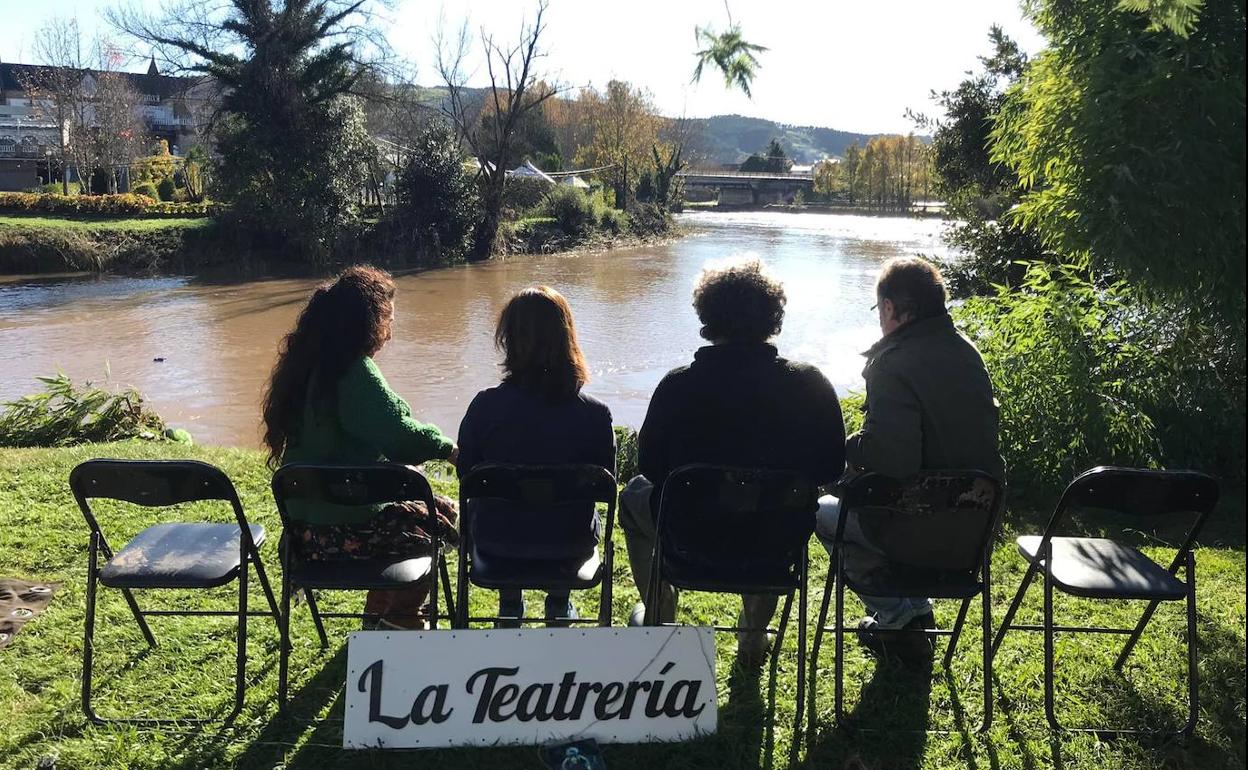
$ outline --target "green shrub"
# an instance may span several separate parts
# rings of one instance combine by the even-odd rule
[[[630,225],[630,218],[626,212],[611,208],[606,208],[605,204],[599,216],[599,227],[604,231],[614,235],[618,235],[628,230]]]
[[[160,201],[171,202],[175,200],[176,189],[177,189],[172,177],[162,177],[156,186]]]
[[[511,177],[506,180],[503,198],[503,208],[512,210],[521,216],[540,206],[545,198],[552,188],[551,184],[543,179],[531,177]]]
[[[656,205],[652,203],[642,203],[632,209],[629,224],[631,231],[635,234],[641,236],[650,236],[661,235],[669,232],[671,227],[671,217]]]
[[[616,479],[621,484],[625,484],[638,474],[637,432],[626,426],[614,426],[616,449]]]
[[[601,213],[605,208],[598,199],[593,198],[576,188],[561,185],[550,190],[546,198],[544,209],[555,221],[557,228],[566,235],[580,237],[587,235],[594,230],[598,223]]]
[[[75,195],[67,196],[56,194],[0,192],[0,212],[24,214],[46,214],[73,217],[108,217],[140,215],[150,217],[203,217],[215,215],[221,211],[221,207],[212,203],[162,203],[152,197],[134,192],[115,195]],[[145,186],[141,182],[135,189]]]
[[[1080,268],[1031,262],[1020,286],[1014,290],[1003,288],[997,296],[972,298],[954,310],[956,319],[980,348],[1001,406],[1001,447],[1011,481],[1060,485],[1085,469],[1102,463],[1141,467],[1185,467],[1238,476],[1243,476],[1243,367],[1235,365],[1232,341],[1194,312],[1150,304],[1120,282],[1104,286],[1091,282]]]
[[[22,397],[4,404],[4,411],[0,413],[0,447],[58,447],[86,443],[114,441],[132,438],[162,438],[166,429],[163,419],[144,404],[142,396],[134,389],[128,388],[116,393],[93,387],[89,381],[79,388],[62,372],[54,376],[37,378],[46,387],[42,392]]]
[[[37,191],[46,194],[63,194],[64,187],[61,182],[53,182],[41,186]],[[81,182],[68,182],[68,195],[75,195],[80,194],[81,190]]]
[[[396,184],[397,205],[392,209],[391,220],[405,236],[423,250],[452,258],[466,255],[471,246],[474,234],[483,216],[477,182],[464,166],[466,158],[450,128],[439,122],[431,122],[413,141],[414,149],[405,166],[400,170]]]
[[[132,186],[130,192],[137,195],[142,195],[152,199],[154,201],[159,201],[160,197],[156,185],[151,182],[141,182]]]

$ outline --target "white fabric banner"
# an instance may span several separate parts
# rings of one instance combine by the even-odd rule
[[[550,743],[592,738],[603,744],[687,740],[717,730],[714,632],[708,627],[657,627],[653,628],[577,628],[497,630],[378,631],[354,632],[349,640],[344,732],[344,748],[423,748]]]

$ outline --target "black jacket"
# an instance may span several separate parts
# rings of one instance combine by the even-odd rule
[[[584,392],[569,400],[552,402],[507,382],[477,393],[460,424],[458,472],[461,477],[481,463],[550,464],[590,463],[614,472],[615,452],[611,413],[606,405]],[[589,556],[597,542],[597,517],[585,506],[564,507],[544,513],[541,531],[526,526],[510,507],[497,501],[480,501],[472,506],[473,537],[482,552],[525,558],[553,558]]]
[[[691,364],[672,370],[658,383],[638,438],[639,469],[655,486],[651,510],[657,515],[662,486],[671,471],[689,462],[803,471],[812,483],[823,485],[835,481],[843,473],[845,453],[844,427],[838,397],[832,385],[815,366],[779,358],[775,347],[766,343],[746,344],[730,343],[699,348]]]

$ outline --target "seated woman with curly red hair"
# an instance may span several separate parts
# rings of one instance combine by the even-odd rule
[[[354,266],[317,288],[289,334],[283,340],[263,404],[264,439],[273,469],[284,463],[357,464],[388,462],[418,464],[434,459],[456,461],[456,444],[436,427],[413,420],[408,404],[391,389],[372,359],[392,336],[396,288],[388,273],[368,266]],[[429,556],[429,527],[437,526],[446,540],[456,542],[454,506],[440,498],[433,519],[423,502],[394,503],[378,510],[292,500],[288,509],[294,528],[286,537],[296,539],[303,559]],[[409,590],[369,591],[364,611],[389,626],[424,627],[416,616],[425,610],[429,585],[423,584]]]

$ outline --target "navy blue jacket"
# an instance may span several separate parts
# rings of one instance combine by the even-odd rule
[[[461,423],[458,436],[459,456],[457,469],[461,478],[481,463],[552,464],[587,463],[615,471],[615,449],[611,413],[606,405],[584,392],[571,399],[553,402],[506,382],[476,394]],[[582,505],[562,506],[549,512],[540,531],[524,524],[511,507],[499,501],[473,501],[471,513],[473,540],[482,552],[522,558],[557,558],[588,557],[597,543],[599,519],[592,509]]]
[[[842,475],[845,463],[845,435],[839,400],[833,387],[816,367],[778,357],[776,348],[768,343],[730,343],[699,348],[691,364],[674,369],[665,376],[654,392],[638,439],[639,471],[654,484],[652,514],[657,516],[663,484],[671,471],[690,462],[802,471],[813,484],[830,484]]]

